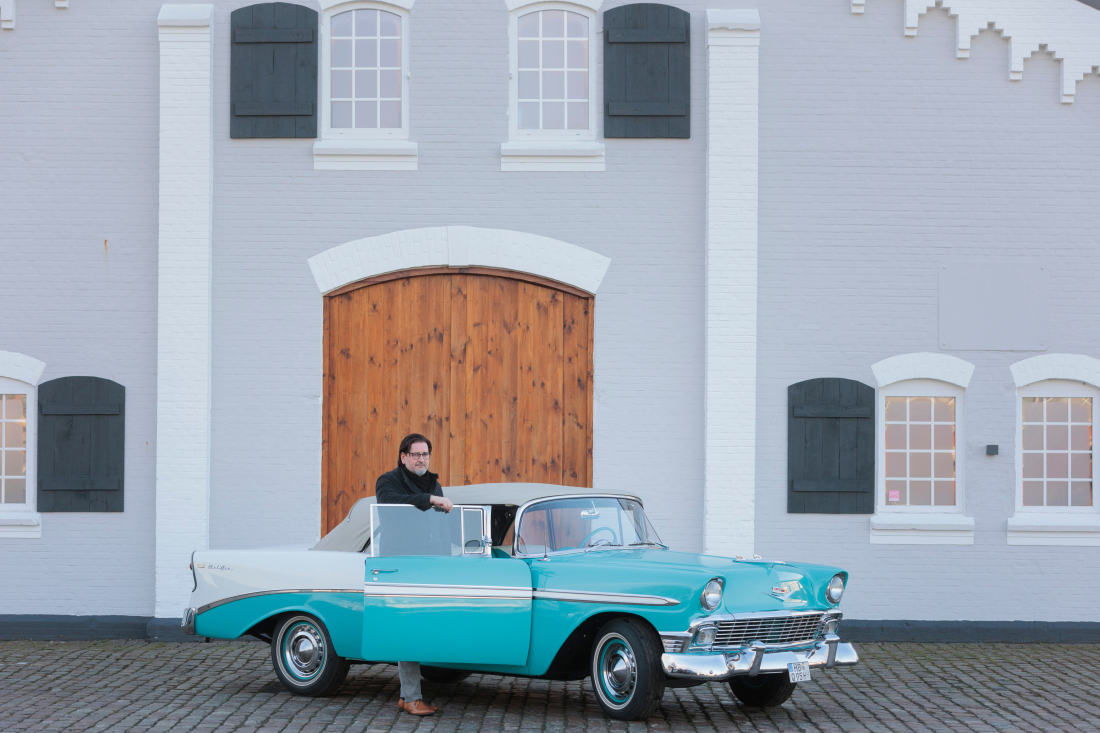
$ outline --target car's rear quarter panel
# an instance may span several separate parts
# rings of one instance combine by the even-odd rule
[[[237,638],[259,623],[276,615],[297,611],[309,613],[319,618],[328,629],[338,654],[359,659],[362,637],[364,566],[365,556],[358,553],[285,550],[210,550],[196,552],[193,558],[196,587],[191,596],[191,606],[197,609],[195,624],[196,634],[216,638]]]

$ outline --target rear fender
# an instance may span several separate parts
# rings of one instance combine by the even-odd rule
[[[360,658],[363,604],[362,592],[349,591],[326,593],[281,593],[244,598],[220,605],[198,614],[195,621],[196,635],[218,638],[233,639],[255,630],[268,633],[273,631],[276,617],[289,613],[304,613],[319,619],[327,628],[337,654],[343,657],[356,659]]]

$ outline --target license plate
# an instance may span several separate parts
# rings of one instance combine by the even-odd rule
[[[808,662],[794,662],[788,664],[788,670],[789,678],[792,683],[796,683],[810,681],[811,677],[810,672],[810,668]]]

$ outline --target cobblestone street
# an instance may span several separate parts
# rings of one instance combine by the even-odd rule
[[[0,731],[463,731],[844,731],[1089,731],[1100,731],[1100,645],[898,644],[859,644],[864,663],[850,670],[814,674],[783,707],[765,712],[743,708],[720,683],[667,691],[659,713],[646,723],[622,723],[604,718],[586,681],[569,683],[474,675],[460,684],[438,686],[425,683],[425,699],[441,708],[435,716],[421,719],[396,711],[398,688],[395,666],[356,666],[338,696],[325,699],[298,698],[286,692],[273,676],[267,644],[238,642],[171,644],[137,641],[0,642]]]

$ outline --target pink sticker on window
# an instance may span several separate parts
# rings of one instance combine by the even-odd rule
[[[900,490],[891,490],[887,492],[888,494],[888,502],[900,502]]]

